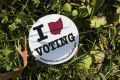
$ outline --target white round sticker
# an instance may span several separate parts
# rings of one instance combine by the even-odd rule
[[[77,50],[79,42],[79,34],[75,24],[74,25],[73,21],[66,17],[62,15],[54,14],[50,14],[52,15],[48,15],[41,18],[36,22],[35,22],[30,31],[29,36],[29,46],[33,54],[36,58],[37,59],[44,63],[49,64],[59,64],[65,62],[71,58],[73,57]]]

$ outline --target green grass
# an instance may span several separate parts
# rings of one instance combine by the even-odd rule
[[[12,79],[13,80],[120,80],[120,1],[118,0],[100,0],[102,1],[96,0],[0,0],[0,74],[2,74],[10,71],[14,71],[14,69],[20,66],[22,61],[21,57],[18,55],[16,50],[15,45],[23,46],[23,43],[25,39],[24,36],[28,37],[28,35],[29,31],[32,26],[33,22],[34,22],[41,17],[50,14],[59,14],[64,15],[72,19],[75,23],[76,24],[79,31],[80,36],[80,40],[79,49],[76,55],[70,60],[69,61],[62,64],[51,66],[52,65],[47,65],[35,60],[35,59],[29,49],[29,47],[27,44],[28,58],[28,63],[27,65],[19,75]]]

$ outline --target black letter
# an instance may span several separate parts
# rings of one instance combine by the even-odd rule
[[[68,38],[70,42],[76,41],[75,40],[75,35],[74,37],[72,33],[70,33],[69,35],[68,33]],[[71,36],[71,37],[70,38],[70,36]]]
[[[55,45],[54,41],[53,41],[49,43],[48,43],[50,47],[51,45],[52,49],[50,50],[55,50],[56,49],[54,45]]]
[[[42,24],[38,26],[33,28],[33,30],[37,30],[38,31],[38,35],[41,37],[38,39],[38,43],[39,42],[43,40],[48,38],[48,36],[44,36],[42,30],[41,29],[43,26],[43,24]]]
[[[61,47],[59,44],[58,39],[55,40],[55,41],[57,45],[57,48]]]
[[[58,39],[61,41],[61,46],[64,46],[62,45],[68,44],[67,38],[66,37],[68,36],[64,36]]]
[[[41,51],[42,46],[40,47],[39,47],[35,49],[40,56],[42,56],[42,49]]]
[[[46,44],[44,46],[43,44],[43,49],[45,53],[48,53],[50,50],[49,46]]]

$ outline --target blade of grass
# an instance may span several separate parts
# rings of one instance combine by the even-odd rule
[[[93,3],[92,10],[90,18],[91,20],[92,18],[96,13],[102,6],[104,4],[105,0],[92,0]]]

